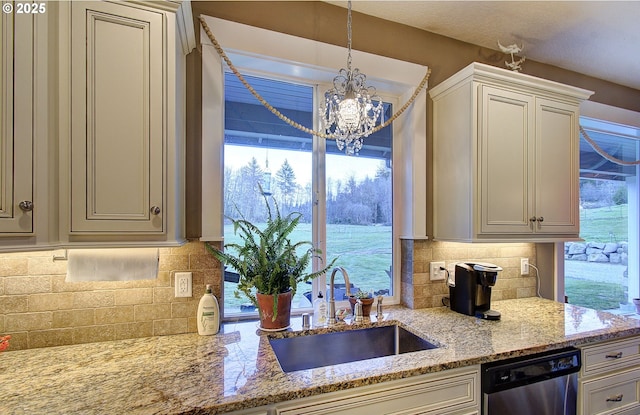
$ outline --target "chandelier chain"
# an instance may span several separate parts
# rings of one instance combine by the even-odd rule
[[[616,164],[621,165],[629,166],[636,165],[640,165],[640,160],[630,161],[625,161],[617,158],[613,156],[608,153],[597,144],[587,133],[585,129],[581,126],[579,126],[579,130],[587,142],[591,145],[594,150],[604,158]]]
[[[304,126],[292,120],[270,104],[251,86],[233,64],[220,45],[205,21],[204,16],[199,16],[199,20],[209,39],[219,55],[240,81],[261,104],[280,119],[293,127],[303,132],[322,138],[336,140],[336,135],[314,130]],[[377,132],[387,127],[405,111],[415,100],[427,83],[431,73],[431,69],[429,67],[425,75],[413,94],[405,104],[385,122],[374,128],[371,133]],[[349,53],[349,63],[351,59]]]
[[[351,0],[349,0],[348,3],[347,29],[347,47],[348,51],[347,64],[347,68],[350,73],[351,70],[352,58],[351,54],[352,46],[352,19],[351,4]]]

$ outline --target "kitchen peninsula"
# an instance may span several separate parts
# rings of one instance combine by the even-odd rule
[[[310,396],[385,382],[570,346],[581,346],[640,335],[640,321],[603,312],[537,298],[495,301],[493,307],[503,315],[500,321],[481,320],[453,312],[445,307],[413,310],[393,306],[385,310],[386,320],[396,321],[441,347],[435,349],[289,373],[282,372],[266,337],[257,330],[255,321],[225,323],[217,336],[177,335],[6,352],[0,355],[0,414],[213,414],[264,406]],[[300,330],[300,320],[296,318],[292,330]]]

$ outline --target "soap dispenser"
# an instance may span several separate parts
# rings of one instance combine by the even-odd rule
[[[203,335],[213,335],[219,332],[220,318],[219,305],[215,296],[213,295],[211,285],[206,285],[205,293],[202,297],[199,302],[197,313],[197,322],[198,334]]]
[[[327,324],[327,304],[320,290],[317,297],[313,304],[314,314],[313,318],[315,327],[321,327]]]

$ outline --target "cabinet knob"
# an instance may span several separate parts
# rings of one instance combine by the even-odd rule
[[[26,212],[32,211],[34,207],[34,205],[32,201],[21,201],[19,204],[20,209]]]
[[[534,222],[538,219],[534,216],[530,218],[529,221],[533,223]]]
[[[150,208],[150,212],[154,215],[159,215],[161,211],[160,207],[156,206],[153,206]]]
[[[544,221],[544,217],[540,216],[542,217],[537,218],[538,223],[539,222],[543,222]]]
[[[608,402],[621,402],[623,399],[623,394],[617,394],[619,395],[615,395],[607,397],[606,400]]]

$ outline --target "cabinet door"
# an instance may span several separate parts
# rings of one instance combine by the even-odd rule
[[[165,121],[163,101],[166,92],[164,76],[164,15],[160,12],[120,4],[101,2],[73,2],[71,6],[71,184],[71,233],[161,233],[165,230],[163,221],[165,202],[164,181]]]
[[[529,95],[483,85],[479,94],[481,100],[478,125],[479,131],[479,170],[480,233],[526,234],[533,232],[529,220],[533,207],[533,195],[531,178],[533,173],[532,158],[528,156],[533,153],[534,98]]]
[[[537,219],[535,223],[536,233],[570,234],[579,235],[579,193],[578,110],[577,106],[540,98],[536,98],[536,142],[535,157],[536,169],[535,178],[536,184],[535,215]]]
[[[33,232],[33,145],[34,141],[32,108],[33,88],[33,14],[1,13],[0,19],[0,99],[0,234],[9,235],[25,235]]]

